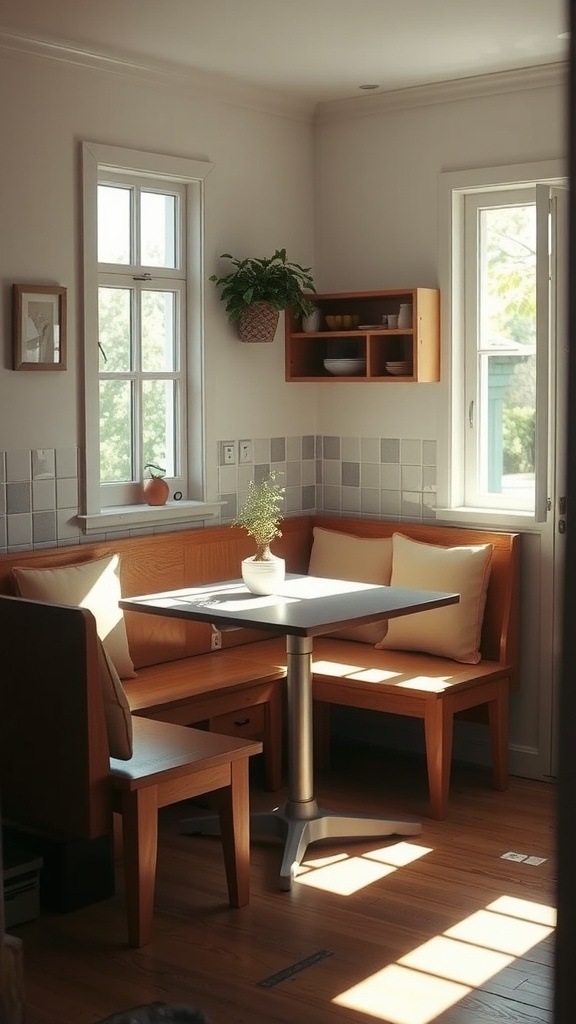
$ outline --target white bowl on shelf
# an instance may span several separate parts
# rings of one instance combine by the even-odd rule
[[[324,367],[331,375],[340,376],[356,376],[364,374],[366,367],[366,360],[363,358],[326,358],[323,362]]]

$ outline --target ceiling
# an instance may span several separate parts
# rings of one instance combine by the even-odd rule
[[[91,0],[2,0],[0,31],[68,44],[96,54],[123,56],[136,61],[168,63],[198,72],[220,75],[244,85],[256,86],[313,104],[359,97],[361,85],[377,85],[373,93],[567,61],[569,41],[557,37],[568,29],[568,6],[566,0]]]

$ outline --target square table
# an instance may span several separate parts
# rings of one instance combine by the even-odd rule
[[[319,807],[314,796],[312,712],[312,657],[314,637],[355,625],[432,609],[459,602],[459,594],[416,590],[288,573],[276,594],[268,596],[252,595],[241,579],[122,599],[119,603],[123,609],[212,623],[217,628],[250,628],[286,635],[287,669],[289,780],[287,800],[282,808],[251,815],[251,830],[284,839],[285,845],[280,874],[280,888],[288,891],[308,845],[320,839],[420,834],[421,826],[417,821],[373,817],[348,813],[335,813]],[[217,833],[217,818],[193,819],[182,823],[182,833]]]

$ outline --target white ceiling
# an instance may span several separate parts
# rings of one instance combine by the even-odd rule
[[[565,61],[568,55],[568,41],[557,37],[568,28],[567,0],[1,0],[0,30],[56,42],[66,42],[93,53],[124,56],[140,61],[166,62],[190,69],[221,75],[313,104],[358,97],[361,84],[376,84],[380,92]]]

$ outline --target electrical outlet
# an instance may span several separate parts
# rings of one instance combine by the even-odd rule
[[[231,440],[230,442],[220,442],[220,465],[232,465],[236,463],[235,444]]]
[[[239,443],[239,463],[248,463],[252,462],[252,442],[249,440],[240,440]]]
[[[222,638],[220,630],[213,629],[211,636],[211,650],[216,650],[221,649],[222,645]]]

